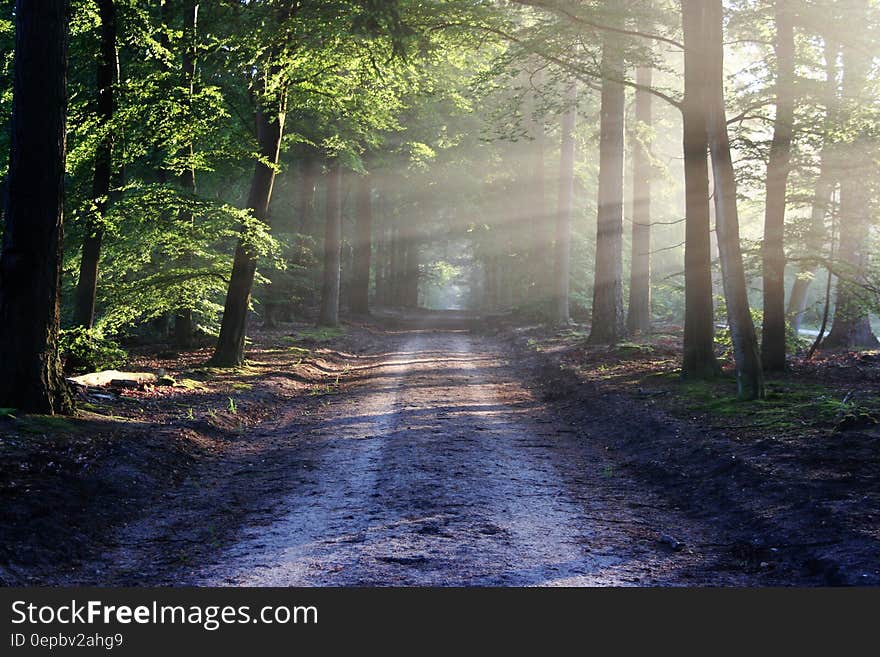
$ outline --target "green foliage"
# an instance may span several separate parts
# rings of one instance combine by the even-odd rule
[[[62,330],[60,334],[59,347],[65,372],[69,374],[80,374],[121,367],[127,361],[128,355],[116,342],[104,336],[100,330],[76,327],[69,329]]]
[[[786,431],[797,431],[807,427],[848,429],[872,426],[880,422],[880,398],[875,395],[843,394],[837,395],[821,384],[800,382],[792,380],[772,380],[767,383],[768,394],[764,400],[742,401],[736,395],[734,381],[725,378],[714,382],[681,382],[678,389],[687,413],[699,412],[706,413],[727,423],[770,430]]]

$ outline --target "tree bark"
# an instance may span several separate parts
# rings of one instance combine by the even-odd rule
[[[781,372],[786,368],[785,268],[784,235],[787,184],[790,166],[794,113],[794,29],[792,12],[787,0],[776,0],[775,6],[777,75],[774,130],[767,171],[763,249],[763,323],[761,352],[763,368],[767,371]]]
[[[326,176],[326,210],[325,231],[323,253],[323,269],[322,292],[319,321],[320,325],[333,327],[339,325],[339,310],[341,267],[341,234],[342,226],[341,203],[341,171],[338,163],[332,163]]]
[[[704,55],[705,45],[701,22],[701,0],[682,0],[682,13],[685,47],[684,70],[684,96],[682,104],[684,172],[685,180],[685,314],[682,373],[685,378],[712,378],[721,371],[714,352],[713,288],[712,280],[709,181],[707,160],[708,146],[704,109],[705,101],[706,73]]]
[[[603,75],[601,95],[600,124],[598,206],[595,267],[591,332],[589,338],[590,344],[612,344],[620,340],[625,334],[623,303],[623,220],[624,140],[625,87],[619,81],[624,75],[623,53],[607,36],[603,46],[602,65]]]
[[[244,345],[250,300],[256,268],[256,255],[241,239],[235,251],[233,267],[226,299],[218,343],[211,361],[215,366],[232,367],[240,365],[244,358]],[[285,116],[283,97],[278,109],[272,113],[259,106],[255,115],[260,155],[274,165],[278,163]],[[258,220],[269,223],[269,209],[275,178],[275,167],[267,165],[262,161],[256,161],[248,198],[248,206]]]
[[[573,207],[574,185],[575,130],[577,114],[577,85],[573,81],[566,96],[566,109],[561,121],[560,176],[555,232],[552,307],[552,316],[554,323],[561,325],[568,324],[570,320],[569,298],[570,286],[571,229]]]
[[[351,287],[350,307],[352,312],[364,314],[369,314],[369,300],[370,278],[372,247],[372,183],[370,174],[358,176],[357,186],[355,238],[353,258],[353,277]]]
[[[868,134],[858,134],[844,145],[846,160],[840,162],[840,212],[838,258],[839,269],[832,327],[822,345],[826,348],[856,348],[875,347],[879,344],[870,324],[867,295],[862,287],[865,280],[868,255],[871,197],[863,173],[871,164],[871,156],[868,151],[871,138]],[[843,78],[842,89],[843,99],[848,108],[838,120],[845,125],[851,118],[856,106],[864,102],[863,97],[871,65],[871,55],[866,51],[865,44],[848,40],[842,46]],[[848,16],[853,20],[867,20],[868,4],[865,0],[854,0],[848,8]]]
[[[96,206],[94,212],[90,212],[86,221],[75,300],[73,319],[73,325],[88,328],[93,327],[99,271],[99,262],[104,231],[103,220],[111,187],[114,136],[110,127],[115,110],[114,89],[116,82],[116,21],[114,0],[98,0],[97,5],[101,24],[96,76],[97,88],[97,115],[99,128],[106,131],[96,149],[92,187],[92,198]]]
[[[637,129],[643,133],[635,136],[633,148],[633,178],[631,272],[629,302],[627,318],[627,330],[632,333],[650,331],[651,325],[651,187],[652,169],[649,143],[644,142],[650,138],[647,133],[652,126],[652,94],[642,89],[637,89],[635,93],[635,117]],[[646,88],[650,88],[652,84],[653,72],[650,67],[639,67],[636,72],[636,83]]]
[[[17,0],[15,7],[16,21],[12,119],[10,129],[11,149],[8,173],[8,192],[0,264],[0,388],[0,405],[27,413],[55,414],[72,412],[73,404],[65,382],[58,354],[60,277],[62,257],[63,209],[66,146],[67,68],[69,6],[68,0]]]
[[[708,64],[707,109],[707,130],[713,169],[716,225],[716,230],[728,319],[735,359],[739,397],[746,399],[759,399],[764,397],[764,382],[756,333],[750,310],[741,250],[734,170],[731,155],[724,104],[723,79],[723,13],[722,0],[705,0],[703,8],[703,23],[707,49],[705,59]]]

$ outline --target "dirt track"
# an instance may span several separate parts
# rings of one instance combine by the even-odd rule
[[[832,489],[792,459],[795,454],[732,440],[699,424],[674,418],[660,408],[579,378],[548,356],[512,343],[518,334],[507,329],[492,337],[467,331],[467,317],[425,315],[377,318],[302,361],[281,348],[255,350],[253,387],[237,396],[245,411],[252,405],[259,419],[240,425],[240,415],[224,415],[228,430],[199,418],[182,422],[199,444],[214,426],[216,450],[192,457],[179,484],[157,484],[151,496],[141,495],[127,521],[102,524],[99,539],[81,545],[91,556],[73,563],[59,560],[54,571],[34,568],[30,581],[43,584],[116,585],[726,585],[817,585],[880,582],[869,505],[876,478],[851,490]],[[92,500],[101,510],[125,502],[124,490]],[[862,516],[840,513],[840,491],[856,502]],[[227,398],[220,387],[200,406],[202,414]],[[175,455],[167,447],[146,442],[146,454]],[[773,463],[789,463],[791,472],[761,466],[769,457]],[[126,433],[122,443],[140,445],[147,437]],[[168,415],[170,435],[182,421]],[[839,453],[842,439],[833,436],[833,448]]]
[[[284,499],[207,565],[178,575],[177,581],[206,585],[580,585],[750,583],[744,573],[718,573],[711,547],[719,542],[710,529],[692,524],[618,471],[599,446],[581,440],[573,428],[555,416],[519,382],[522,373],[506,360],[504,347],[492,339],[457,331],[410,331],[389,339],[390,347],[380,360],[354,370],[347,378],[354,383],[307,425],[277,429],[276,440],[287,442],[290,458],[266,461],[258,479],[294,482]]]

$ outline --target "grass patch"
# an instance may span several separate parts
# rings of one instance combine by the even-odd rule
[[[745,401],[737,399],[735,382],[730,376],[711,382],[681,382],[678,387],[679,400],[685,405],[683,410],[702,413],[726,419],[725,424],[747,428],[751,426],[783,431],[806,427],[835,427],[859,424],[869,426],[880,422],[880,396],[875,395],[867,396],[848,395],[844,392],[831,390],[819,384],[779,380],[766,382],[767,394],[766,399]]]
[[[341,337],[347,333],[346,327],[312,327],[298,330],[291,335],[283,337],[286,342],[294,342],[309,341],[319,343],[323,343],[332,341]]]

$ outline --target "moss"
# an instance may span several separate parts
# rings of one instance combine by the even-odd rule
[[[649,355],[655,353],[655,347],[651,344],[628,342],[623,342],[616,345],[616,350],[623,355]]]
[[[880,397],[845,400],[834,396],[822,385],[784,380],[771,381],[767,383],[768,396],[762,400],[742,401],[737,398],[734,381],[728,377],[710,382],[682,382],[677,391],[686,411],[698,412],[729,419],[731,425],[754,426],[779,431],[839,424],[843,422],[869,422],[874,418],[880,419]]]
[[[207,388],[202,382],[189,378],[183,378],[176,381],[175,387],[181,387],[188,390],[203,390]]]
[[[19,419],[16,423],[16,428],[20,431],[27,433],[37,434],[50,433],[70,433],[78,431],[79,428],[74,420],[70,418],[62,416],[38,415],[30,415]]]
[[[295,342],[308,341],[320,343],[329,342],[339,338],[347,333],[346,327],[314,327],[301,329],[289,336],[284,337],[285,342]]]

